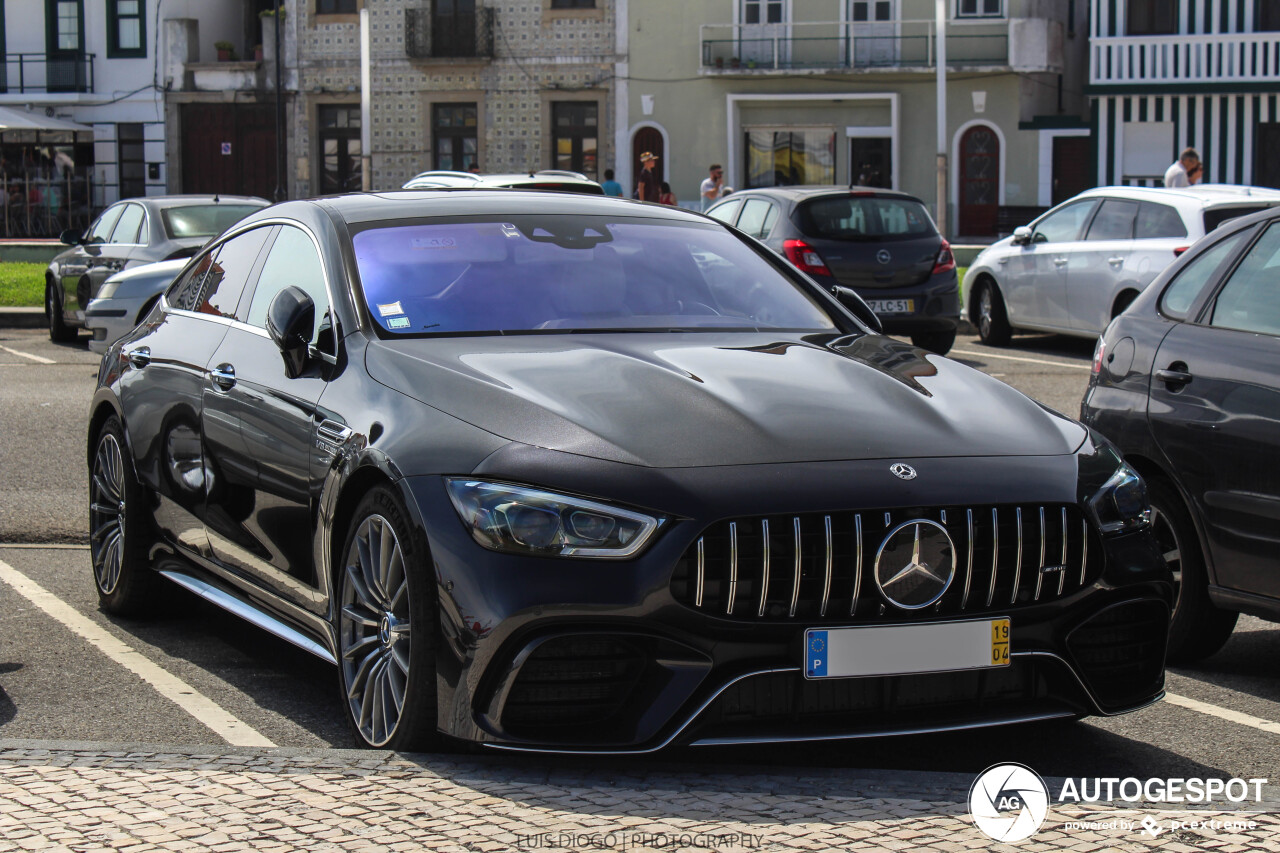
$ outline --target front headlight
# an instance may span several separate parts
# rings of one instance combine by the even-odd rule
[[[462,478],[445,478],[446,489],[457,512],[475,540],[484,547],[495,551],[542,556],[620,559],[634,556],[642,549],[662,523],[662,519],[580,498],[561,495],[521,486]]]
[[[95,298],[104,299],[110,299],[114,296],[119,286],[119,282],[109,278],[102,286],[98,292]]]
[[[1121,533],[1142,529],[1150,525],[1151,510],[1145,484],[1138,472],[1128,464],[1108,441],[1091,430],[1092,447],[1082,448],[1080,459],[1080,483],[1083,502],[1103,535]]]

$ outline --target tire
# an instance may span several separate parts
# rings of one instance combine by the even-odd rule
[[[75,328],[66,325],[62,314],[61,303],[57,298],[52,285],[46,284],[46,311],[51,342],[62,343],[75,341],[78,334]]]
[[[378,486],[363,497],[354,514],[344,544],[342,565],[334,587],[338,590],[337,627],[339,650],[339,681],[348,718],[358,747],[404,751],[427,751],[440,748],[442,741],[437,729],[436,677],[434,656],[436,643],[436,594],[425,539],[413,529],[400,499],[388,487]]]
[[[939,355],[946,355],[953,346],[957,334],[955,329],[944,331],[935,331],[915,334],[910,337],[913,345]]]
[[[976,324],[980,338],[984,344],[996,347],[1006,346],[1010,341],[1013,329],[1009,325],[1005,305],[997,287],[990,281],[983,281],[979,286],[977,297],[977,311]]]
[[[1159,547],[1174,574],[1175,594],[1167,658],[1172,663],[1192,663],[1216,653],[1229,639],[1238,617],[1236,612],[1219,609],[1209,599],[1207,574],[1197,533],[1185,505],[1173,484],[1167,480],[1153,477],[1147,481],[1152,510],[1152,527]]]
[[[90,477],[90,522],[92,567],[101,609],[110,614],[131,617],[145,616],[154,611],[159,597],[160,576],[147,565],[148,527],[143,505],[142,489],[135,476],[120,421],[114,414],[103,425],[98,435]]]

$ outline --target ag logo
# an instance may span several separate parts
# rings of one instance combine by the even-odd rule
[[[1033,770],[1021,764],[999,764],[989,768],[977,777],[970,790],[969,807],[976,826],[989,837],[998,842],[1016,842],[1030,837],[1040,828],[1048,812],[1049,796],[1044,780]]]

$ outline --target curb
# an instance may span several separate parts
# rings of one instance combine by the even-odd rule
[[[44,328],[47,322],[43,307],[0,307],[0,328]]]

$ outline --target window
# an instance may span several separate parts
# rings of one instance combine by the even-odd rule
[[[1131,36],[1173,34],[1178,33],[1178,0],[1129,0],[1126,27],[1126,33]]]
[[[166,300],[173,308],[183,310],[194,310],[203,288],[204,280],[212,265],[212,254],[205,254],[179,278],[171,285],[166,294]]]
[[[597,178],[598,124],[598,104],[594,102],[581,101],[577,102],[557,102],[552,104],[553,142],[553,157],[552,168],[580,172],[593,180]]]
[[[145,195],[145,162],[143,125],[139,123],[122,123],[117,125],[117,159],[119,174],[119,189],[121,197],[128,198],[137,197]]]
[[[1033,243],[1047,242],[1054,243],[1077,241],[1085,224],[1098,201],[1092,199],[1070,204],[1049,214],[1035,225]]]
[[[747,188],[809,184],[835,184],[835,155],[836,135],[830,130],[788,131],[751,130],[746,133],[747,170]]]
[[[1160,238],[1177,238],[1186,237],[1188,233],[1182,220],[1176,209],[1170,206],[1151,202],[1141,202],[1135,225],[1135,239]]]
[[[145,212],[140,204],[130,204],[125,206],[124,210],[112,232],[109,242],[115,244],[133,244],[139,242],[138,238],[141,227],[145,219]]]
[[[1002,0],[958,0],[956,11],[957,17],[999,17],[1003,15]]]
[[[759,238],[764,236],[766,220],[771,221],[769,214],[773,207],[770,203],[761,199],[748,199],[745,203],[744,209],[737,227],[746,234]]]
[[[354,105],[322,105],[318,107],[319,141],[321,156],[321,173],[320,190],[322,194],[342,193],[362,190],[360,106]]]
[[[267,313],[271,302],[278,293],[289,286],[298,286],[310,295],[315,305],[315,324],[309,342],[314,343],[322,326],[326,321],[329,304],[324,282],[324,268],[316,248],[307,234],[297,228],[284,226],[273,244],[261,272],[248,310],[246,323],[265,329]]]
[[[83,50],[82,29],[82,12],[80,0],[57,0],[53,3],[52,28],[53,51],[74,51],[79,52]]]
[[[81,0],[46,0],[45,11],[46,41],[46,53],[45,73],[48,92],[83,92],[88,90],[88,64],[84,55],[84,32],[83,9]]]
[[[1171,319],[1184,320],[1206,286],[1216,278],[1215,274],[1234,253],[1243,240],[1250,232],[1246,230],[1220,242],[1192,259],[1177,275],[1161,296],[1160,311]]]
[[[1280,0],[1256,0],[1255,17],[1255,30],[1261,32],[1280,31]]]
[[[357,0],[316,0],[316,13],[321,15],[326,14],[349,14],[353,15],[358,13],[358,4]]]
[[[108,42],[107,54],[109,58],[130,58],[145,57],[147,53],[145,43],[145,11],[142,0],[107,0],[108,22],[107,38]]]
[[[237,317],[237,304],[269,234],[273,229],[273,225],[253,229],[235,237],[222,244],[213,255],[214,259],[204,280],[204,284],[198,312],[226,317]],[[240,319],[244,317],[246,312],[241,312]]]
[[[743,0],[742,11],[743,15],[742,22],[746,24],[779,23],[783,22],[784,5],[782,0]]]
[[[733,224],[738,212],[742,205],[742,200],[734,200],[718,206],[708,212],[709,216],[727,224]]]
[[[1115,199],[1106,199],[1090,225],[1086,240],[1091,241],[1124,240],[1133,240],[1135,219],[1138,209],[1138,202]]]
[[[431,10],[431,36],[432,48],[431,55],[435,57],[473,57],[477,55],[477,44],[476,29],[477,13],[475,0],[434,0]]]
[[[1218,295],[1212,316],[1211,325],[1267,335],[1280,335],[1280,226],[1272,224],[1246,253]]]
[[[887,137],[854,137],[849,139],[850,147],[850,173],[853,177],[853,183],[861,186],[887,188],[892,188],[892,139]]]
[[[440,170],[468,171],[474,166],[478,166],[478,107],[476,103],[447,103],[433,105],[432,111],[434,168]]]
[[[99,218],[90,231],[86,239],[85,243],[107,243],[116,224],[124,210],[125,205],[117,205],[107,209]]]

